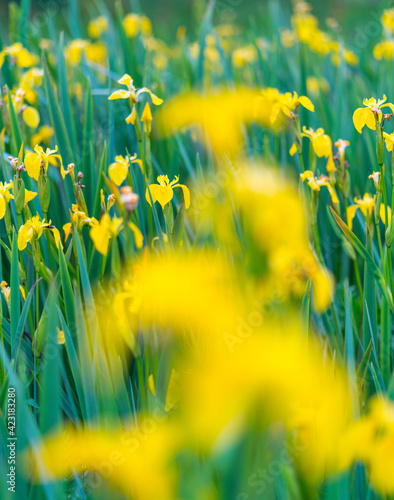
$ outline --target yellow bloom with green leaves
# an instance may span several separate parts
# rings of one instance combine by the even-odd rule
[[[24,250],[29,242],[33,240],[37,241],[42,235],[44,229],[48,229],[52,232],[55,239],[56,246],[58,246],[60,242],[60,234],[57,228],[51,224],[51,221],[47,222],[40,219],[39,215],[37,215],[26,221],[24,225],[19,228],[18,237],[18,248],[20,251]]]
[[[126,74],[117,82],[126,86],[128,90],[118,90],[114,92],[109,96],[109,100],[125,99],[129,99],[131,107],[131,111],[130,115],[126,119],[127,123],[135,124],[136,116],[136,111],[135,104],[139,101],[139,96],[143,93],[148,93],[150,96],[154,105],[161,105],[164,101],[153,93],[149,89],[145,87],[138,89],[136,89],[133,83],[133,80],[130,75]]]
[[[54,159],[59,160],[60,164],[60,169],[62,178],[65,179],[65,170],[64,170],[62,158],[60,154],[56,154],[58,150],[57,146],[52,150],[48,147],[45,152],[41,146],[36,145],[34,148],[34,152],[27,153],[24,160],[24,165],[29,176],[37,181],[38,181],[39,176],[42,164],[46,173],[49,165]]]
[[[146,190],[146,199],[151,206],[151,200],[149,195],[149,191],[152,197],[153,204],[158,201],[164,210],[165,205],[171,202],[173,195],[173,189],[179,187],[182,189],[184,197],[185,209],[189,208],[190,204],[190,192],[187,186],[178,183],[179,179],[179,176],[175,176],[174,180],[170,182],[167,175],[162,175],[157,177],[158,184],[153,184],[149,185],[149,190]]]
[[[129,171],[130,163],[137,163],[141,169],[142,173],[144,172],[143,167],[142,160],[137,159],[137,154],[135,154],[131,157],[118,155],[115,158],[115,162],[111,163],[108,170],[108,174],[112,182],[119,186],[123,183],[127,176]]]
[[[384,107],[389,107],[394,112],[394,108],[393,104],[384,102],[388,99],[384,94],[383,98],[378,100],[372,97],[369,99],[364,99],[363,102],[364,108],[358,108],[354,111],[353,118],[353,122],[356,129],[360,134],[365,125],[372,130],[376,130],[376,126],[377,122],[380,123],[383,114],[381,110]]]
[[[322,186],[326,187],[330,194],[333,203],[339,203],[339,200],[335,191],[335,190],[330,183],[328,178],[323,175],[318,178],[314,176],[313,171],[308,170],[301,174],[300,173],[300,177],[303,182],[307,181],[310,188],[314,191],[318,192]]]

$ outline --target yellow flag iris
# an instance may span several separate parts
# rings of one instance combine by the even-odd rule
[[[171,201],[173,197],[173,189],[177,187],[181,188],[183,192],[185,205],[186,209],[190,207],[190,192],[187,186],[178,183],[179,176],[175,176],[174,180],[170,182],[167,175],[162,175],[157,177],[158,184],[151,184],[146,191],[146,199],[151,206],[151,200],[149,194],[149,190],[154,204],[157,200],[164,210],[165,205]]]

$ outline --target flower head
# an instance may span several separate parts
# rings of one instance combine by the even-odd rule
[[[357,108],[353,115],[353,122],[356,129],[360,134],[365,125],[372,130],[376,130],[376,124],[381,122],[382,114],[381,108],[386,107],[390,107],[393,112],[394,106],[390,103],[386,103],[387,97],[383,94],[383,98],[377,100],[372,97],[369,99],[364,99],[363,102],[364,108]]]
[[[90,224],[92,227],[90,231],[90,236],[97,251],[103,255],[107,256],[108,252],[108,248],[110,239],[115,237],[116,238],[123,226],[123,218],[114,217],[112,220],[108,214],[104,214],[100,221],[93,218],[90,220]]]
[[[60,160],[60,167],[61,173],[63,180],[65,177],[65,170],[64,170],[62,158],[60,154],[56,154],[58,150],[57,146],[52,150],[48,147],[45,152],[41,146],[36,145],[34,148],[34,152],[27,153],[24,160],[24,164],[26,168],[28,175],[38,181],[39,176],[42,164],[46,174],[49,164],[56,160]]]
[[[182,189],[184,197],[185,206],[187,209],[190,205],[190,192],[187,186],[178,183],[179,176],[175,176],[174,180],[170,182],[167,175],[162,175],[157,177],[158,184],[153,184],[149,185],[149,189],[146,190],[146,199],[151,206],[151,200],[149,194],[149,190],[151,195],[153,203],[158,201],[164,210],[165,205],[171,201],[173,197],[173,188],[179,187]]]
[[[136,89],[133,83],[133,80],[130,75],[126,74],[118,81],[118,83],[126,86],[128,90],[119,90],[115,91],[109,96],[109,100],[125,99],[129,99],[131,106],[131,111],[130,115],[126,119],[127,123],[135,124],[136,116],[136,112],[135,103],[138,103],[139,97],[142,93],[148,93],[150,96],[154,105],[161,105],[164,101],[158,97],[147,88],[145,87],[138,89]]]
[[[375,201],[375,197],[370,195],[369,193],[365,193],[363,197],[364,198],[360,198],[354,197],[355,205],[352,205],[347,208],[347,218],[348,226],[352,229],[352,222],[355,216],[357,209],[360,209],[363,214],[367,219],[371,218],[374,210]]]
[[[130,163],[137,163],[143,173],[143,167],[142,160],[137,159],[137,153],[131,157],[128,156],[124,157],[118,154],[115,158],[115,162],[110,165],[108,170],[108,174],[112,182],[119,186],[123,183],[127,176],[129,171]]]
[[[52,231],[55,239],[56,245],[58,245],[60,241],[60,234],[58,230],[51,223],[51,221],[47,222],[40,219],[39,215],[37,215],[26,221],[24,225],[19,228],[18,237],[18,249],[21,251],[25,249],[27,245],[27,243],[33,240],[37,241],[41,236],[44,229],[48,229]]]
[[[310,188],[314,191],[318,192],[322,186],[326,187],[330,194],[333,203],[339,203],[339,200],[335,191],[335,190],[330,183],[328,178],[323,175],[318,178],[314,176],[313,171],[308,170],[301,174],[300,173],[300,177],[303,182],[307,181]]]
[[[312,129],[307,129],[304,125],[302,135],[300,136],[309,138],[311,141],[313,149],[315,153],[319,158],[324,157],[329,158],[332,154],[332,144],[331,139],[328,135],[324,133],[324,129],[320,128],[315,131]]]

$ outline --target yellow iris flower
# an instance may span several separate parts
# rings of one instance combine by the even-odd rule
[[[365,99],[363,101],[364,108],[358,108],[354,111],[353,118],[353,122],[356,129],[360,134],[365,125],[372,130],[376,130],[376,123],[381,121],[382,113],[381,109],[384,107],[389,107],[394,113],[394,108],[393,104],[384,102],[388,99],[384,94],[382,99],[376,100],[375,98]]]
[[[94,218],[90,219],[90,224],[92,227],[90,231],[90,236],[97,251],[106,257],[108,253],[109,242],[111,238],[116,238],[123,228],[123,218],[114,217],[112,220],[108,214],[104,214],[100,221]],[[137,226],[133,223],[129,221],[128,226],[132,230],[137,248],[141,248],[143,243],[143,235]]]
[[[165,205],[171,201],[173,197],[173,189],[177,187],[181,188],[183,192],[185,205],[186,209],[190,207],[190,192],[187,186],[178,183],[179,179],[179,176],[175,176],[174,180],[170,182],[167,175],[162,175],[157,177],[158,184],[151,184],[146,191],[146,199],[151,206],[151,202],[149,192],[150,191],[152,198],[154,204],[157,200],[164,210]]]
[[[94,218],[92,218],[90,223],[92,227],[90,231],[90,236],[97,251],[103,255],[107,256],[108,252],[108,248],[110,239],[117,236],[121,230],[123,225],[123,218],[114,217],[112,220],[108,214],[104,214],[100,221],[98,221]]]
[[[330,194],[333,203],[339,203],[339,200],[335,191],[335,190],[329,182],[328,178],[323,175],[318,178],[314,177],[313,171],[308,170],[301,174],[300,173],[300,177],[303,182],[307,181],[310,188],[314,191],[320,191],[320,188],[323,186],[327,188]]]
[[[367,219],[372,217],[374,209],[375,201],[375,197],[370,195],[369,193],[365,193],[363,198],[354,197],[355,205],[348,206],[347,211],[347,219],[348,225],[352,230],[352,223],[356,213],[357,209],[360,209],[363,214]],[[381,205],[380,210],[380,216],[384,223],[385,222],[384,205]],[[391,211],[388,206],[389,214],[389,221],[391,218]]]
[[[119,186],[123,183],[126,178],[129,171],[130,163],[138,163],[143,173],[143,167],[142,160],[138,159],[136,154],[129,158],[128,156],[124,157],[120,155],[116,155],[115,162],[109,165],[108,174],[112,182]]]
[[[144,87],[137,90],[133,84],[133,80],[130,75],[126,74],[121,77],[117,82],[126,86],[128,90],[118,90],[114,92],[109,96],[109,100],[125,99],[129,99],[131,106],[131,111],[130,115],[126,119],[127,123],[135,124],[136,116],[136,111],[135,104],[138,100],[139,96],[143,93],[148,93],[151,97],[153,105],[161,105],[164,101],[150,91],[148,88]]]
[[[90,219],[85,212],[81,211],[78,204],[73,204],[70,213],[73,223],[76,224],[78,230],[80,231],[84,225],[89,223],[94,219]],[[66,242],[71,233],[72,227],[72,223],[70,222],[63,225],[63,230],[65,234],[65,240]]]
[[[42,235],[44,229],[50,229],[54,236],[57,247],[60,242],[60,234],[57,228],[53,227],[50,220],[48,223],[40,219],[39,215],[37,215],[26,221],[26,223],[19,228],[18,237],[18,249],[21,251],[25,249],[27,245],[27,243],[33,240],[38,240]]]
[[[64,180],[65,176],[65,170],[64,170],[62,158],[60,154],[56,154],[58,150],[57,146],[52,150],[47,148],[45,152],[41,146],[36,145],[34,148],[34,152],[27,153],[24,160],[24,164],[27,172],[30,177],[38,181],[39,176],[42,162],[44,166],[45,172],[47,172],[49,163],[55,159],[59,159],[60,163],[61,175]]]
[[[46,125],[42,125],[39,129],[37,133],[32,136],[30,144],[33,149],[35,145],[42,143],[49,145],[50,139],[54,134],[54,128],[50,126]]]
[[[102,16],[99,17],[90,21],[88,25],[88,33],[91,38],[100,38],[103,33],[108,31],[108,21],[106,17]]]
[[[319,158],[324,157],[329,158],[332,154],[332,144],[331,139],[328,135],[324,133],[324,128],[319,128],[315,131],[312,129],[307,129],[304,125],[302,135],[300,136],[309,138],[311,141],[313,149],[315,153]]]
[[[301,105],[306,109],[312,112],[316,111],[315,110],[314,105],[308,97],[304,96],[299,96],[295,91],[292,95],[291,92],[286,92],[284,95],[278,94],[282,98],[275,104],[274,104],[270,119],[273,124],[276,121],[280,112],[283,112],[286,116],[291,117],[295,110]]]

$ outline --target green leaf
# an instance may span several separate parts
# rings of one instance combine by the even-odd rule
[[[10,91],[8,87],[7,88],[8,104],[8,108],[10,117],[11,133],[11,154],[15,157],[17,157],[22,144],[22,140],[21,133],[18,120],[12,100]]]
[[[42,433],[45,434],[55,429],[59,425],[61,417],[60,405],[61,389],[59,350],[60,348],[57,342],[57,312],[56,305],[57,291],[55,286],[52,286],[45,306],[45,312],[47,319],[44,333],[45,339],[41,371],[42,373],[42,381],[40,393],[40,404],[41,408],[40,415],[40,428]]]
[[[357,369],[356,376],[357,376],[359,391],[361,393],[365,380],[372,351],[372,339],[371,339],[366,350],[360,363]]]
[[[78,149],[76,146],[77,142],[75,122],[72,111],[69,90],[69,84],[68,82],[66,64],[64,54],[64,33],[62,32],[60,36],[57,55],[57,66],[59,86],[59,100],[60,108],[63,114],[64,120],[70,133],[69,134],[70,141],[74,150]]]
[[[47,63],[44,57],[42,59],[42,63],[44,71],[44,77],[45,89],[50,117],[55,131],[56,140],[59,147],[59,151],[63,158],[65,164],[71,163],[73,160],[73,151],[71,145],[70,140],[62,111],[59,106],[58,97],[54,90],[54,88],[49,71]]]
[[[11,344],[13,350],[14,349],[17,332],[17,328],[19,323],[20,317],[20,301],[19,274],[19,253],[17,243],[17,237],[15,229],[13,233],[12,245],[11,268],[11,277],[10,281],[11,291],[11,305],[10,309],[11,331]],[[14,353],[12,349],[11,355],[12,359],[14,357]]]
[[[87,187],[84,192],[86,193],[86,199],[89,212],[93,209],[93,201],[95,196],[95,192],[97,188],[96,181],[96,174],[94,168],[94,158],[92,157],[90,145],[93,137],[93,108],[90,79],[88,82],[86,92],[83,138],[82,157],[83,173],[85,177],[84,181]]]

